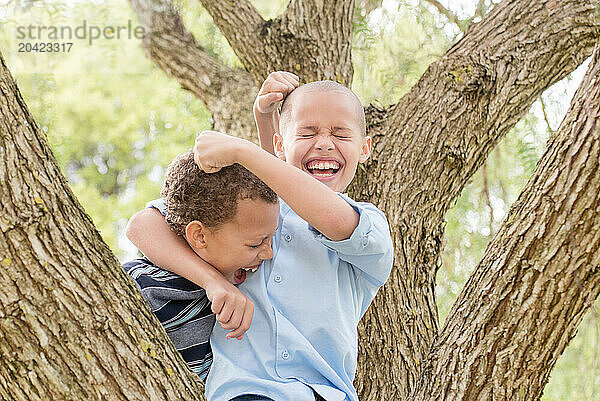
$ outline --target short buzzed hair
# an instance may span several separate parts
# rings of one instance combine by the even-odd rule
[[[295,99],[298,95],[304,92],[316,91],[327,92],[337,92],[349,96],[354,100],[355,106],[355,115],[361,131],[362,137],[366,136],[366,125],[364,109],[360,100],[354,92],[342,84],[329,80],[324,80],[322,81],[316,81],[305,84],[292,91],[285,99],[282,105],[280,115],[280,130],[284,133],[287,126],[291,121],[291,116]]]
[[[221,225],[234,219],[237,213],[238,202],[243,199],[261,200],[271,204],[278,203],[278,198],[274,191],[247,169],[237,163],[226,167],[215,173],[206,173],[199,168],[194,161],[193,153],[189,151],[177,156],[168,167],[161,194],[165,199],[166,213],[166,221],[177,234],[185,237],[186,226],[192,221],[199,221],[209,228],[216,229]]]

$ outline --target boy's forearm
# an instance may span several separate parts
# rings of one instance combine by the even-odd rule
[[[188,245],[185,240],[172,231],[162,215],[155,209],[148,208],[141,211],[132,217],[125,233],[132,243],[141,250],[144,255],[156,265],[181,276],[204,288],[213,280],[224,280],[223,276],[213,267],[198,256]]]
[[[278,194],[296,213],[329,239],[337,241],[349,238],[358,224],[359,215],[350,205],[333,191],[325,185],[301,170],[263,151],[254,145],[250,144],[240,152],[240,163],[262,180]]]
[[[279,113],[277,112],[270,114],[265,114],[258,112],[255,108],[254,113],[255,119],[261,148],[270,153],[270,154],[274,154],[273,139],[274,134],[279,130]]]

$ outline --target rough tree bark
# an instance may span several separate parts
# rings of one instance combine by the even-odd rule
[[[481,165],[494,147],[526,112],[544,90],[565,76],[591,54],[600,32],[597,14],[597,1],[589,0],[542,1],[506,0],[495,7],[481,22],[470,24],[463,38],[439,60],[431,65],[417,84],[395,105],[387,109],[367,107],[369,133],[374,139],[374,154],[365,171],[359,173],[350,190],[355,197],[372,201],[385,211],[391,223],[396,250],[395,269],[389,281],[361,323],[359,367],[356,384],[362,399],[400,399],[410,394],[422,369],[423,361],[439,331],[434,289],[436,271],[439,266],[445,215],[470,178]],[[326,78],[346,83],[351,82],[352,69],[348,55],[354,7],[354,1],[312,0],[292,0],[282,15],[270,21],[263,21],[248,1],[240,1],[238,8],[207,1],[203,3],[257,85],[271,70],[284,69],[298,72],[305,81]],[[246,18],[251,23],[237,31],[237,22]],[[160,26],[168,26],[170,20],[157,18],[153,21]],[[135,10],[141,0],[129,0]],[[154,4],[168,4],[169,0],[153,0]],[[163,57],[170,58],[168,51]]]
[[[551,369],[598,289],[598,198],[572,198],[585,207],[573,213],[560,195],[567,185],[588,180],[591,188],[597,188],[598,130],[590,125],[598,115],[597,103],[575,103],[564,125],[575,127],[564,141],[553,138],[533,180],[550,185],[537,192],[530,185],[498,234],[448,317],[446,326],[440,334],[434,287],[440,256],[445,214],[471,177],[499,141],[547,87],[565,76],[590,55],[600,35],[595,0],[536,1],[505,0],[479,23],[470,25],[463,38],[427,70],[415,87],[395,105],[387,109],[367,108],[369,131],[375,144],[372,160],[357,177],[350,191],[356,199],[369,199],[385,211],[391,224],[396,253],[394,273],[361,323],[359,369],[356,384],[362,400],[430,399],[510,399],[515,396],[502,389],[516,389],[519,399],[538,399]],[[170,0],[129,0],[149,34],[143,43],[150,58],[205,102],[214,115],[216,128],[247,137],[254,127],[248,113],[257,85],[272,69],[299,71],[305,81],[326,78],[351,83],[350,49],[354,1],[292,0],[282,16],[265,22],[248,1],[224,2],[219,9],[207,0],[204,4],[247,70],[232,70],[205,53],[186,29]],[[107,251],[92,251],[93,259],[78,246],[96,246],[99,240],[85,239],[92,225],[74,209],[60,205],[60,193],[75,203],[64,183],[46,179],[38,191],[50,213],[34,203],[8,203],[14,210],[3,240],[11,246],[0,249],[12,257],[2,279],[10,283],[30,279],[17,287],[23,292],[33,288],[50,296],[58,285],[40,285],[46,277],[66,277],[80,285],[70,284],[64,289],[93,288],[95,283],[107,284],[98,273],[103,257],[112,258]],[[53,254],[51,267],[60,266],[58,257],[44,241],[51,233],[73,239],[56,248],[77,256],[60,254],[73,267],[83,257],[85,275],[74,275],[75,268],[51,270],[44,276],[30,270]],[[124,305],[114,305],[120,318],[97,343],[110,350],[111,341],[128,344],[124,315],[139,307],[123,287],[119,293]],[[1,140],[23,130],[24,123],[40,135],[32,120],[9,116]],[[10,178],[29,190],[39,179],[12,166]],[[107,294],[99,291],[81,301],[91,317],[98,311],[85,303],[99,302],[108,311]],[[33,344],[56,338],[62,327],[39,336],[32,325],[29,334]],[[564,159],[564,148],[580,140],[577,155]],[[179,375],[185,371],[169,351],[163,351]],[[11,366],[32,367],[17,353]],[[21,100],[9,102],[5,110],[24,110]],[[147,309],[135,321],[149,330]],[[81,313],[75,320],[83,327],[77,334],[91,329]],[[55,381],[32,377],[30,388]],[[53,359],[48,365],[66,366],[68,356]],[[66,214],[78,230],[54,218]],[[121,382],[111,378],[109,371],[104,379],[116,390]],[[587,171],[575,158],[589,155]],[[586,216],[585,225],[572,220],[570,214]],[[143,369],[160,368],[137,353],[149,365]],[[21,192],[2,187],[11,197]],[[29,243],[33,244],[20,252],[15,246]],[[597,94],[597,81],[586,89]],[[89,375],[76,381],[89,384]],[[111,269],[115,283],[123,282]],[[248,26],[238,27],[239,21],[249,21]],[[563,178],[550,179],[559,170]],[[30,154],[20,141],[18,149]],[[72,346],[59,352],[76,352]],[[28,355],[40,355],[40,347]],[[38,230],[27,236],[27,229]]]
[[[45,135],[30,114],[17,87],[0,54],[0,204],[2,208],[0,219],[0,398],[7,401],[60,400],[203,400],[203,387],[189,370],[127,276],[73,195],[48,146]]]
[[[575,332],[585,313],[600,293],[600,47],[597,47],[587,73],[574,98],[571,107],[557,132],[551,137],[532,177],[526,185],[450,312],[446,324],[430,351],[411,400],[536,400],[540,398],[553,367]]]

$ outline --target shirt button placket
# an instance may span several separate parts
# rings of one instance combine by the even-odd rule
[[[274,281],[277,283],[280,283],[282,281],[282,277],[278,274],[277,273],[274,277]]]
[[[290,356],[288,352],[284,350],[281,355],[281,356],[284,360],[288,360]]]
[[[286,242],[291,242],[292,238],[292,235],[288,233],[289,234],[285,234],[284,238]]]

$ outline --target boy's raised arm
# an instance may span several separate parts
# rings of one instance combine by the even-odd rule
[[[211,265],[199,257],[187,244],[185,240],[172,231],[162,215],[157,209],[147,208],[138,212],[129,220],[126,230],[126,236],[154,264],[179,275],[191,281],[205,289],[207,297],[212,303],[212,310],[216,315],[216,319],[225,330],[232,330],[226,337],[240,339],[250,326],[254,309],[253,303],[220,273]]]
[[[241,164],[262,180],[282,198],[298,215],[308,222],[317,230],[330,240],[339,241],[350,238],[359,222],[359,214],[343,199],[335,192],[303,171],[283,161],[259,148],[248,141],[216,132],[206,131],[197,137],[194,149],[195,161],[204,172],[215,172],[226,166],[236,163]]]
[[[285,97],[299,85],[299,79],[296,75],[289,72],[281,71],[271,72],[261,87],[254,103],[253,110],[259,137],[259,141],[261,148],[274,155],[273,139],[273,134],[279,130],[279,113],[278,108]]]

